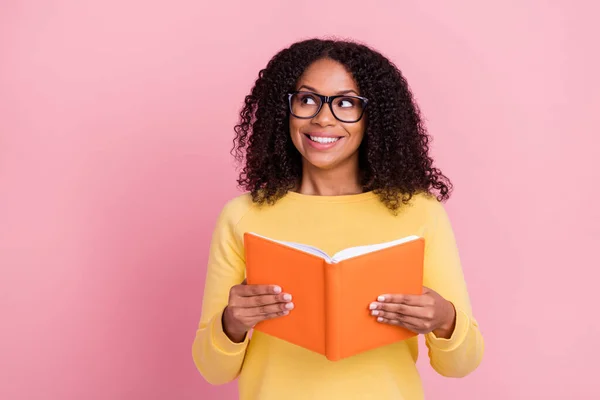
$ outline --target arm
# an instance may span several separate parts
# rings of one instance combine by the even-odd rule
[[[239,343],[232,341],[224,331],[222,321],[223,311],[227,305],[231,287],[241,283],[244,278],[245,264],[242,256],[243,252],[242,244],[238,242],[234,235],[235,226],[240,218],[240,211],[228,204],[222,211],[213,234],[210,247],[201,315],[198,329],[192,347],[193,360],[199,372],[209,383],[217,385],[227,383],[235,379],[239,374],[245,355],[248,342],[247,336]]]
[[[424,286],[431,288],[454,306],[455,312],[455,319],[450,326],[450,330],[440,337],[436,336],[436,331],[425,334],[425,343],[429,350],[430,364],[439,374],[449,377],[463,377],[474,371],[481,362],[484,351],[484,342],[477,323],[472,314],[471,305],[464,278],[453,231],[448,216],[440,203],[433,201],[426,237]]]

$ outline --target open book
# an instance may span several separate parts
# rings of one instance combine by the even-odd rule
[[[417,335],[407,329],[377,322],[370,312],[369,304],[382,294],[421,294],[423,281],[424,239],[417,236],[410,236],[384,243],[347,248],[331,256],[317,248],[303,244],[279,241],[253,233],[244,233],[247,284],[259,284],[278,285],[293,297],[294,308],[289,315],[263,321],[257,324],[254,329],[321,354],[333,361],[410,338]]]

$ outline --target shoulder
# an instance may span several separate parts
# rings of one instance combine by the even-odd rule
[[[254,204],[250,193],[244,193],[226,201],[222,207],[219,217],[220,222],[235,226],[242,220],[244,216],[254,208]]]
[[[424,234],[427,239],[433,239],[433,238],[441,235],[445,237],[453,234],[452,224],[444,203],[439,200],[433,195],[424,194],[414,195],[414,206],[415,210],[419,215],[418,217],[421,222],[424,229]]]
[[[449,223],[449,217],[445,205],[434,195],[426,193],[416,193],[411,199],[407,205],[405,214],[410,215],[410,219],[418,222],[425,230],[430,232],[438,229],[439,227]]]
[[[438,218],[441,214],[445,214],[445,208],[442,202],[437,199],[436,196],[426,193],[416,193],[412,198],[409,204],[409,208],[415,212],[421,213],[428,219],[434,218]]]

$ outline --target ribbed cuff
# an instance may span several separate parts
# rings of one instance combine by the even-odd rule
[[[426,341],[433,347],[440,350],[449,352],[454,350],[460,346],[463,343],[467,336],[470,324],[470,319],[468,315],[456,307],[456,319],[455,328],[450,339],[436,337],[435,334],[431,332],[425,335]]]
[[[212,334],[212,341],[214,346],[221,352],[227,355],[238,355],[246,350],[249,339],[247,334],[243,342],[237,343],[231,341],[224,331],[222,323],[222,312],[221,312],[214,316],[210,323],[210,330]]]

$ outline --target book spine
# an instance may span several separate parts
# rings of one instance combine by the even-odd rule
[[[339,268],[335,263],[325,261],[325,276],[325,343],[326,357],[332,361],[336,361],[340,359],[341,351],[340,344],[341,336],[340,309],[341,287]]]

